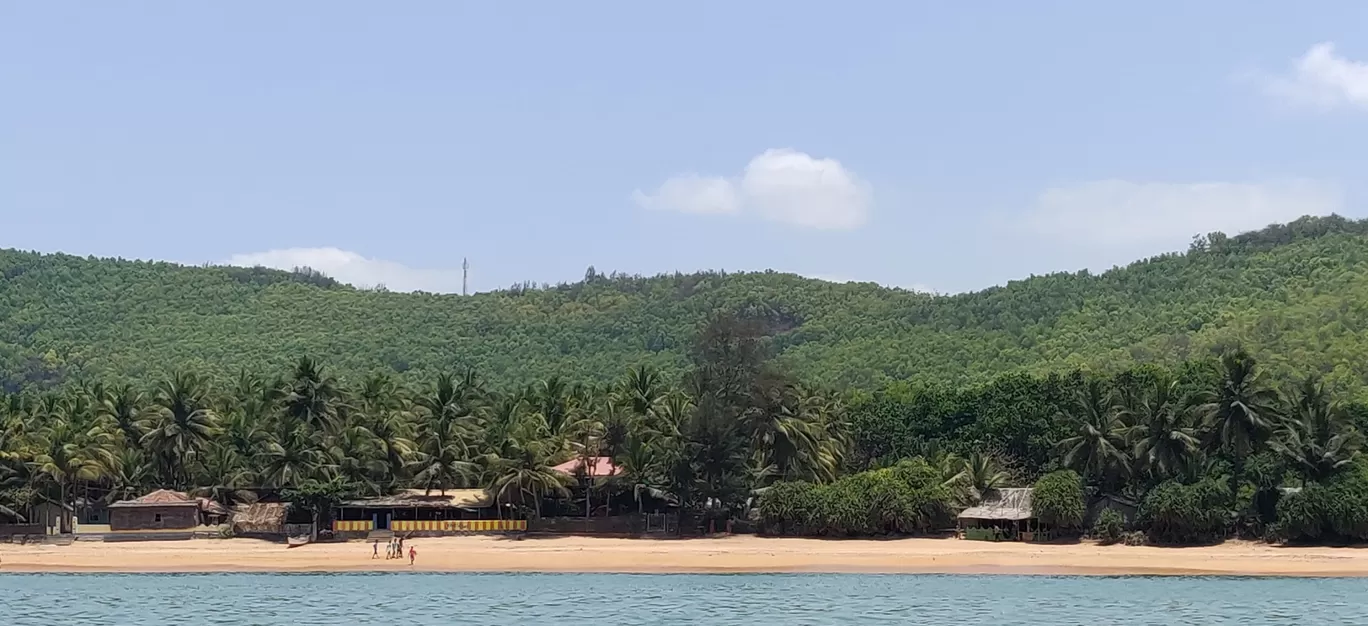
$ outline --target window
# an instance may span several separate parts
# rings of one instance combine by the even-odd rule
[[[157,513],[155,514],[154,515],[154,522],[158,523],[162,522],[162,514],[158,513]]]

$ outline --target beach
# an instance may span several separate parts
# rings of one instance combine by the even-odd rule
[[[1368,576],[1368,548],[1282,547],[1252,542],[1230,542],[1214,546],[1174,548],[1156,547],[1102,546],[1087,542],[1057,545],[982,542],[951,539],[833,540],[735,536],[723,538],[662,540],[565,537],[513,539],[491,536],[414,538],[404,545],[417,548],[416,565],[410,566],[407,559],[391,560],[371,558],[371,544],[360,542],[316,544],[295,548],[257,540],[239,539],[131,542],[79,542],[66,546],[0,544],[0,572],[126,572],[133,573],[252,572],[405,572],[783,573],[787,572],[1114,575]]]

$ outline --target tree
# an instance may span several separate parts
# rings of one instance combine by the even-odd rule
[[[1201,393],[1196,410],[1207,429],[1209,446],[1214,450],[1227,450],[1238,460],[1246,456],[1269,435],[1277,418],[1275,392],[1266,385],[1253,357],[1242,349],[1223,354],[1220,363],[1220,377],[1217,388]]]
[[[58,419],[48,423],[38,434],[33,463],[35,474],[49,478],[59,489],[58,503],[65,508],[71,508],[69,493],[70,486],[77,480],[96,480],[104,474],[105,466],[98,459],[99,454],[89,442],[90,433],[79,432],[66,420]],[[71,532],[69,516],[63,515],[59,530],[64,533]]]
[[[202,378],[190,372],[176,372],[159,384],[154,401],[156,415],[152,422],[153,428],[143,436],[142,443],[150,449],[158,460],[166,481],[176,486],[186,486],[190,475],[188,466],[194,462],[207,443],[215,434],[215,416],[210,406],[207,386]]]
[[[1122,419],[1131,423],[1127,436],[1134,442],[1134,457],[1148,475],[1159,482],[1184,473],[1199,450],[1199,443],[1194,428],[1189,424],[1188,415],[1178,390],[1178,381],[1161,375],[1137,401],[1135,405],[1124,410]]]
[[[520,503],[526,506],[529,500],[536,515],[541,516],[541,500],[548,495],[568,496],[566,486],[572,478],[553,469],[553,456],[557,451],[554,446],[555,439],[540,437],[535,426],[524,425],[512,432],[506,441],[501,455],[494,460],[494,478],[489,488],[498,503]]]
[[[1058,447],[1063,456],[1062,461],[1065,466],[1076,471],[1093,482],[1105,481],[1111,472],[1125,473],[1130,464],[1124,449],[1124,426],[1111,401],[1110,395],[1099,380],[1093,379],[1088,381],[1074,396],[1070,410],[1064,417],[1074,424],[1075,435],[1059,442]]]
[[[336,404],[341,396],[335,379],[325,375],[321,364],[312,358],[302,357],[295,366],[289,386],[283,398],[285,415],[298,423],[320,430],[335,426],[338,417]]]
[[[1315,377],[1308,377],[1299,386],[1287,403],[1291,411],[1280,423],[1273,438],[1268,442],[1270,447],[1282,456],[1306,478],[1313,481],[1321,481],[1353,463],[1362,447],[1363,437],[1350,422],[1341,405],[1332,401],[1322,381]]]
[[[470,449],[465,439],[466,433],[457,422],[449,422],[445,426],[440,422],[433,422],[424,426],[421,432],[417,449],[409,468],[416,485],[428,492],[436,490],[445,494],[446,490],[463,486],[473,477],[478,468],[471,458]]]
[[[125,384],[114,388],[99,398],[100,404],[99,411],[102,416],[111,422],[111,427],[119,433],[123,439],[123,445],[129,448],[139,448],[145,435],[151,427],[144,414],[145,408],[145,396],[130,385]]]
[[[1082,527],[1086,510],[1083,492],[1083,485],[1079,475],[1071,470],[1060,470],[1045,475],[1036,481],[1032,493],[1032,511],[1041,524],[1065,530],[1073,530]]]

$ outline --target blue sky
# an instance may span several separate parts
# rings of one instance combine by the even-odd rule
[[[1099,269],[1184,246],[1199,231],[1237,232],[1307,214],[1365,215],[1368,130],[1368,3],[1240,1],[1119,3],[1068,2],[915,3],[911,2],[330,2],[0,2],[0,247],[178,261],[313,265],[345,280],[400,289],[457,290],[462,256],[471,258],[473,288],[579,279],[586,266],[644,274],[712,268],[780,271],[956,292],[1056,270]]]

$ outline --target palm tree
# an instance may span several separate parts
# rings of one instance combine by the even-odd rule
[[[652,418],[657,408],[663,401],[666,394],[659,371],[643,365],[629,368],[625,378],[620,382],[618,392],[621,398],[630,408],[633,414],[645,422]]]
[[[540,437],[536,429],[524,426],[511,434],[504,447],[504,453],[495,462],[495,477],[489,487],[495,498],[496,503],[510,502],[516,500],[524,505],[531,500],[536,516],[541,517],[541,500],[549,494],[567,498],[569,494],[567,487],[572,478],[553,469],[554,465],[554,456],[558,451],[551,438]]]
[[[1254,359],[1242,349],[1224,354],[1221,360],[1221,378],[1217,388],[1199,395],[1195,411],[1208,431],[1208,445],[1213,449],[1229,450],[1237,461],[1241,460],[1270,434],[1276,421],[1276,393],[1264,383],[1263,376]]]
[[[1124,425],[1112,404],[1110,396],[1098,380],[1089,380],[1076,393],[1069,411],[1064,417],[1073,423],[1076,434],[1059,442],[1058,447],[1063,453],[1063,464],[1091,480],[1104,481],[1112,470],[1127,472],[1130,465],[1124,448]]]
[[[1134,400],[1135,404],[1123,411],[1122,418],[1132,423],[1127,432],[1134,445],[1134,456],[1144,470],[1158,482],[1185,472],[1199,449],[1199,443],[1194,430],[1188,422],[1188,416],[1177,390],[1177,381],[1160,376],[1146,392]]]
[[[370,445],[374,447],[379,464],[377,468],[383,476],[384,490],[389,490],[403,478],[417,444],[411,440],[412,426],[403,410],[396,408],[376,408],[377,413],[368,416],[366,423],[361,427],[370,437]]]
[[[254,482],[254,472],[248,468],[245,460],[231,443],[218,443],[210,446],[203,458],[196,483],[197,487],[192,490],[193,495],[206,497],[230,508],[235,503],[253,501],[256,495],[248,489]]]
[[[102,416],[111,422],[112,429],[118,432],[123,440],[123,445],[128,448],[137,449],[142,445],[142,439],[151,428],[150,423],[145,414],[145,395],[130,385],[121,385],[110,390],[99,398],[100,404],[98,410]]]
[[[59,504],[64,508],[70,507],[69,489],[76,480],[97,480],[104,474],[105,467],[91,449],[86,434],[76,430],[66,419],[58,419],[48,423],[38,434],[32,465],[35,474],[49,478],[59,489]],[[63,515],[59,532],[70,532],[69,516]]]
[[[144,494],[153,486],[155,471],[146,454],[140,448],[122,448],[115,456],[115,461],[106,473],[110,483],[110,490],[106,496],[106,501],[111,503],[122,500],[134,499]]]
[[[989,491],[1001,488],[1007,485],[1010,479],[1010,474],[1002,469],[994,457],[975,451],[962,459],[959,473],[951,479],[952,483],[960,484],[968,491],[968,495],[975,501],[979,500]]]
[[[296,365],[288,388],[283,398],[285,415],[318,431],[334,426],[338,416],[338,409],[336,405],[341,395],[335,379],[325,375],[322,366],[316,360],[303,356]]]
[[[268,484],[278,487],[298,487],[310,480],[326,480],[325,476],[330,468],[325,455],[307,435],[303,427],[291,427],[283,422],[276,431],[267,440],[258,456],[257,463],[262,477]]]
[[[154,401],[156,415],[152,422],[152,429],[143,436],[142,444],[153,451],[171,484],[184,486],[189,478],[188,466],[195,460],[216,432],[215,415],[210,407],[207,386],[202,378],[189,372],[176,372],[158,386]]]
[[[424,420],[435,431],[444,433],[458,432],[464,440],[472,438],[479,428],[479,420],[471,403],[471,396],[459,387],[456,380],[449,374],[441,374],[428,392],[415,399],[415,405],[424,411]]]
[[[458,422],[449,422],[443,427],[441,422],[434,422],[424,425],[421,431],[417,449],[409,466],[415,484],[428,492],[439,490],[444,494],[447,489],[456,488],[465,485],[478,469],[477,465],[472,461],[466,433]]]
[[[1332,401],[1322,382],[1316,377],[1308,377],[1299,386],[1287,403],[1290,408],[1289,415],[1280,423],[1275,436],[1268,442],[1270,447],[1290,462],[1307,479],[1317,481],[1326,478],[1352,463],[1359,453],[1363,443],[1363,437],[1355,428],[1341,405]]]
[[[537,383],[529,393],[535,412],[543,422],[549,436],[558,436],[563,434],[570,420],[569,392],[564,382],[558,377],[552,377]]]

